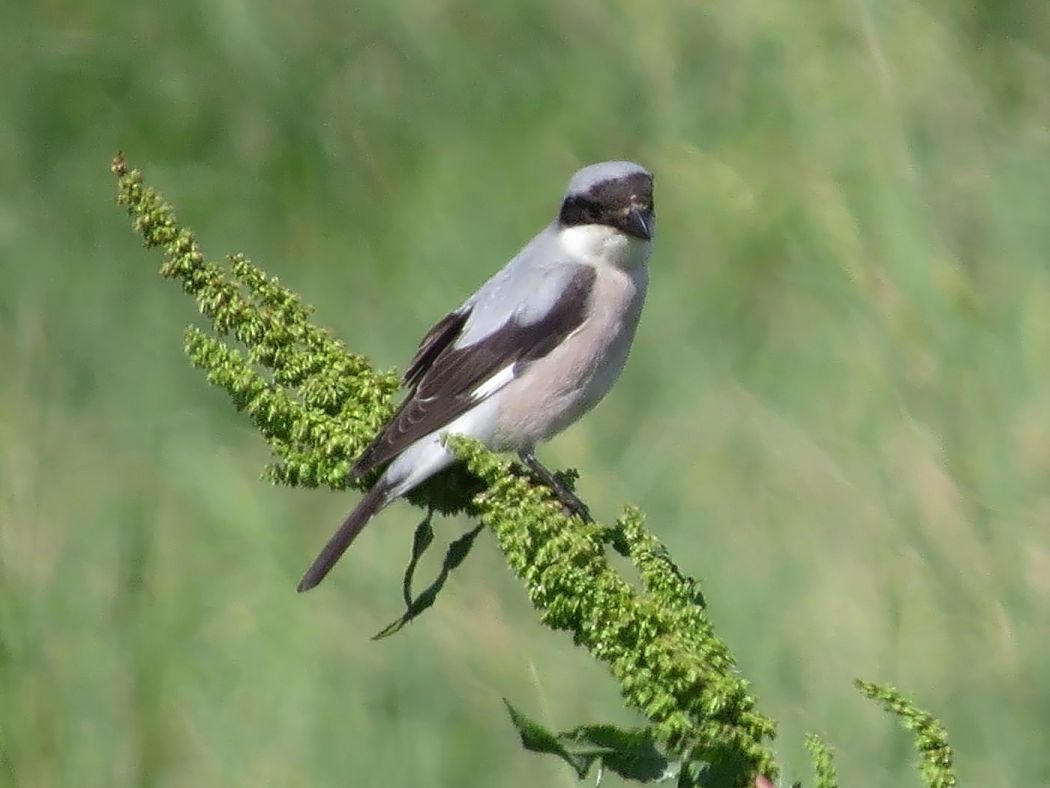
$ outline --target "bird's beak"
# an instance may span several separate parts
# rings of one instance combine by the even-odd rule
[[[650,240],[654,229],[655,219],[651,211],[646,208],[639,206],[632,206],[624,218],[623,231],[632,236],[645,240]]]

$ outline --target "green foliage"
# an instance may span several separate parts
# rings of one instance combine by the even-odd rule
[[[611,530],[564,516],[546,488],[534,484],[478,444],[452,437],[452,445],[484,489],[469,504],[460,500],[450,508],[467,508],[491,528],[512,569],[521,577],[546,626],[571,632],[573,640],[609,666],[628,704],[650,719],[653,737],[684,763],[684,773],[703,775],[703,786],[745,786],[757,775],[775,776],[778,771],[765,741],[775,735],[773,723],[755,710],[755,700],[725,646],[713,633],[695,582],[681,575],[660,543],[644,529],[641,513],[630,508]],[[280,460],[270,473],[278,483],[343,486],[349,459],[362,449],[388,410],[396,379],[374,374],[368,363],[307,322],[308,313],[295,296],[238,257],[231,258],[230,274],[206,262],[191,232],[178,226],[173,211],[118,154],[111,167],[118,178],[118,201],[126,207],[147,246],[164,251],[163,275],[181,280],[220,338],[191,328],[186,347],[192,362],[206,371],[210,383],[225,388],[239,409],[246,411]],[[379,634],[390,635],[431,605],[448,575],[466,557],[476,530],[452,544],[438,580],[415,600],[409,593],[415,566],[429,542],[429,516],[417,531],[405,580],[406,614]],[[609,543],[635,564],[647,594],[639,594],[609,563],[605,549]],[[229,335],[249,348],[245,357],[221,340]],[[256,367],[272,371],[268,379]]]
[[[611,528],[565,515],[551,493],[475,442],[456,435],[448,439],[473,480],[462,486],[449,484],[442,506],[454,510],[466,508],[489,527],[547,627],[570,632],[575,642],[605,664],[619,683],[625,702],[648,718],[651,727],[631,732],[607,725],[585,725],[563,734],[551,733],[506,704],[526,749],[560,756],[583,778],[595,762],[624,777],[645,781],[666,778],[671,760],[677,761],[679,787],[739,788],[776,777],[778,770],[766,742],[775,736],[774,722],[757,711],[755,699],[724,643],[714,633],[698,583],[680,572],[662,543],[645,528],[642,513],[630,506]],[[309,312],[294,295],[240,257],[231,257],[229,271],[206,261],[191,231],[178,226],[172,208],[118,155],[111,166],[118,179],[118,202],[126,207],[147,246],[164,251],[163,276],[178,279],[212,324],[216,337],[192,326],[187,332],[186,353],[214,385],[223,387],[269,443],[279,462],[270,469],[271,479],[282,484],[345,486],[348,463],[364,446],[389,412],[397,378],[375,373],[369,363],[308,322]],[[941,723],[891,688],[857,681],[858,688],[896,714],[915,733],[928,788],[955,786],[950,749]],[[451,572],[465,560],[482,525],[451,543],[437,579],[416,597],[411,591],[418,562],[432,542],[431,507],[417,529],[402,586],[406,612],[375,637],[392,635],[431,606]],[[805,739],[816,769],[816,788],[834,788],[838,784],[831,751],[818,736]],[[607,547],[632,561],[645,593],[639,592],[610,564]],[[248,348],[245,355],[223,341],[232,338]],[[462,495],[480,488],[469,502]]]
[[[1050,4],[1033,0],[667,3],[542,0],[496,4],[386,0],[174,4],[61,0],[0,6],[0,174],[0,687],[0,784],[22,787],[340,785],[452,788],[566,786],[567,766],[523,752],[502,716],[501,695],[558,731],[587,721],[646,724],[622,705],[608,671],[564,635],[542,628],[486,531],[431,611],[379,648],[367,639],[402,611],[398,587],[421,511],[402,502],[387,509],[317,595],[297,597],[293,585],[357,493],[272,488],[254,479],[270,452],[253,427],[181,354],[181,325],[208,327],[174,281],[161,287],[99,176],[115,148],[130,150],[221,267],[225,251],[241,250],[316,308],[313,319],[385,371],[407,359],[422,333],[548,220],[564,178],[576,165],[610,156],[641,160],[658,173],[660,228],[648,304],[626,373],[600,408],[541,452],[545,462],[583,469],[581,495],[606,524],[634,501],[682,568],[701,576],[711,618],[779,729],[775,749],[784,775],[812,780],[803,732],[825,733],[844,784],[883,788],[920,784],[910,735],[848,687],[857,674],[914,689],[948,726],[960,785],[1048,785],[1044,740],[1050,708],[1046,613],[1050,606],[1050,387],[1050,161],[1045,130],[1050,127]],[[417,573],[417,593],[437,574],[446,545],[474,522],[434,518],[435,542]]]
[[[524,715],[505,700],[512,722],[519,734],[523,747],[529,751],[554,755],[569,764],[581,780],[585,778],[595,763],[599,765],[599,785],[602,772],[607,769],[625,778],[643,782],[661,780],[669,776],[670,762],[657,750],[649,729],[628,731],[607,725],[584,725],[567,732],[553,733]]]
[[[838,781],[837,774],[834,764],[834,753],[821,737],[816,734],[810,733],[805,736],[805,746],[811,757],[815,774],[814,788],[838,788]]]
[[[185,291],[194,297],[201,313],[209,319],[219,339],[193,327],[188,328],[184,347],[192,363],[206,372],[210,383],[226,389],[238,410],[245,411],[280,460],[269,471],[275,481],[291,485],[344,487],[350,460],[360,452],[390,412],[390,400],[398,385],[394,375],[376,373],[364,357],[348,352],[341,343],[308,322],[310,312],[295,295],[239,256],[230,256],[228,269],[206,261],[192,232],[177,225],[174,212],[153,189],[143,185],[140,173],[129,170],[119,154],[111,165],[118,178],[118,202],[126,207],[147,247],[160,249],[166,257],[160,274],[180,281]],[[228,336],[247,347],[246,355],[220,339]]]
[[[653,735],[673,754],[716,771],[711,785],[745,785],[758,773],[775,777],[777,771],[765,741],[775,735],[774,723],[755,710],[755,700],[724,644],[715,636],[705,614],[694,581],[681,576],[658,541],[644,529],[639,511],[630,508],[611,530],[564,516],[546,491],[510,473],[510,465],[469,440],[456,437],[449,439],[469,469],[486,483],[486,492],[476,498],[483,522],[493,531],[512,569],[524,583],[544,625],[571,632],[575,643],[588,649],[594,657],[606,663],[620,684],[625,702],[645,715],[653,724]],[[639,594],[609,563],[605,547],[611,542],[635,563],[647,593]]]
[[[412,588],[416,568],[424,553],[433,541],[433,530],[431,525],[432,511],[428,511],[427,516],[421,521],[414,534],[411,558],[406,568],[403,581],[403,598],[405,605],[405,612],[373,637],[376,641],[396,633],[432,606],[451,573],[465,560],[483,526],[479,525],[451,543],[447,551],[437,578],[418,595],[413,595]]]
[[[365,357],[348,351],[342,343],[308,321],[311,310],[292,292],[236,254],[229,257],[227,267],[206,261],[193,232],[178,225],[173,209],[151,188],[143,185],[140,172],[128,169],[121,154],[110,165],[118,180],[118,202],[126,207],[147,247],[159,249],[166,255],[160,274],[179,281],[186,292],[195,298],[199,311],[210,320],[215,337],[192,325],[186,329],[185,350],[192,364],[205,371],[209,382],[226,390],[238,410],[245,412],[279,459],[266,470],[273,482],[293,486],[347,488],[349,465],[392,412],[392,398],[398,387],[397,375],[375,371]],[[437,511],[454,512],[463,508],[473,488],[473,481],[452,470],[409,498],[427,501]],[[222,340],[228,337],[247,348],[245,353]]]
[[[947,740],[947,733],[940,721],[928,712],[921,709],[894,687],[857,680],[856,687],[867,697],[877,701],[888,711],[895,715],[902,726],[915,734],[915,746],[921,758],[920,769],[925,785],[929,788],[951,788],[957,784],[953,768],[953,754]]]

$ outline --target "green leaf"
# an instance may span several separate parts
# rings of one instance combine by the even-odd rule
[[[677,788],[730,788],[741,785],[741,778],[749,773],[747,759],[730,745],[724,744],[695,749],[689,754],[689,758],[681,762],[678,778]]]
[[[431,543],[433,536],[428,516],[417,528],[413,541],[413,550],[403,584],[403,591],[406,603],[406,609],[403,615],[372,637],[375,641],[393,635],[433,605],[451,572],[459,566],[470,552],[476,537],[484,526],[480,524],[450,544],[438,576],[428,587],[415,598],[411,597],[412,576],[419,558]]]
[[[410,560],[406,568],[403,580],[403,598],[407,609],[412,607],[412,583],[416,567],[423,554],[432,543],[434,536],[432,525],[433,510],[428,510],[427,514],[414,531],[412,550]]]
[[[593,754],[570,752],[561,742],[559,734],[552,733],[542,726],[526,717],[515,709],[505,698],[504,701],[512,721],[518,732],[523,746],[528,751],[555,755],[570,765],[576,772],[579,779],[585,778],[595,758]]]
[[[626,779],[648,782],[666,779],[670,772],[668,759],[657,749],[652,732],[646,729],[625,730],[609,724],[597,724],[581,726],[567,732],[554,733],[524,716],[504,699],[512,720],[519,733],[523,746],[530,751],[555,755],[570,765],[581,780],[585,777],[593,764],[598,761],[601,771],[609,770]]]
[[[599,757],[604,768],[612,771],[624,778],[647,782],[662,779],[668,774],[669,761],[657,748],[651,732],[647,729],[626,730],[607,724],[585,725],[561,736],[562,738],[576,743],[592,745],[601,749]]]

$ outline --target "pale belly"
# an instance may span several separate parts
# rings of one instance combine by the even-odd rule
[[[546,441],[570,425],[595,405],[607,394],[622,372],[634,337],[646,291],[647,270],[642,266],[630,272],[615,269],[602,271],[596,280],[591,303],[597,305],[586,321],[556,349],[547,356],[531,365],[520,377],[507,385],[501,392],[496,428],[487,442],[495,451],[515,450]]]

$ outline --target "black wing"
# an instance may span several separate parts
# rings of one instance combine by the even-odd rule
[[[529,363],[547,355],[584,321],[596,271],[591,266],[579,266],[560,297],[541,320],[523,325],[513,316],[496,331],[473,344],[458,348],[453,345],[470,315],[470,310],[448,314],[424,338],[404,374],[404,384],[415,387],[384,428],[357,460],[351,471],[352,476],[359,477],[388,462],[417,440],[445,426],[483,399],[475,396],[476,389],[495,373],[512,364],[516,374]]]
[[[415,354],[404,371],[402,378],[402,386],[413,387],[417,385],[436,359],[454,340],[460,333],[470,314],[469,308],[446,315],[424,336]]]

